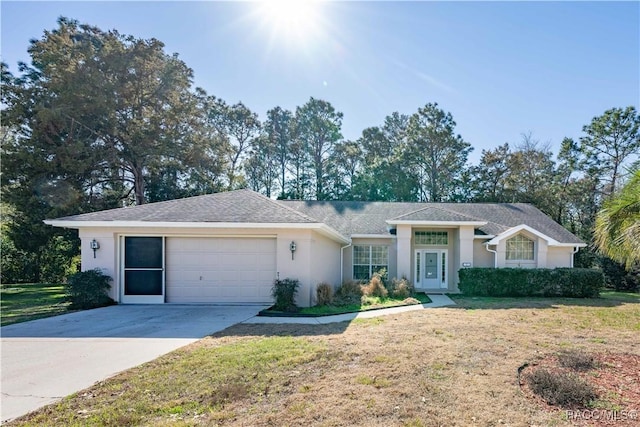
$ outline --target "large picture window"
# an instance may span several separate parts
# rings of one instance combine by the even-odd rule
[[[353,280],[368,280],[374,273],[383,269],[388,270],[388,246],[374,245],[355,245],[353,248]]]
[[[414,240],[416,245],[441,245],[445,246],[448,245],[448,232],[444,231],[416,231],[414,235]]]
[[[534,241],[522,235],[516,235],[506,241],[506,260],[534,260]]]

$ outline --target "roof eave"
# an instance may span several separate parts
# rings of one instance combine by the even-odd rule
[[[186,228],[207,229],[246,228],[244,229],[311,229],[316,230],[328,237],[343,243],[349,243],[350,239],[323,223],[258,223],[236,222],[172,222],[166,221],[162,222],[152,221],[89,221],[46,219],[44,223],[51,226],[74,229],[87,228],[173,228],[182,229]]]
[[[533,228],[525,224],[521,224],[511,228],[502,233],[497,235],[492,239],[488,242],[484,243],[490,245],[497,245],[500,241],[508,238],[517,234],[521,231],[526,231],[546,241],[547,241],[548,246],[559,247],[584,247],[588,246],[584,243],[572,243],[560,242]]]

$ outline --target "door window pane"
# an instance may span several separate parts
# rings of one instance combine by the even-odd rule
[[[125,268],[162,268],[162,237],[125,237]]]
[[[438,277],[438,267],[437,263],[438,253],[425,253],[425,279],[434,279]]]
[[[129,271],[125,271],[125,295],[162,295],[162,270],[131,270]]]

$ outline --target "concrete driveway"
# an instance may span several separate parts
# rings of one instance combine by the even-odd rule
[[[1,328],[1,392],[2,396],[1,415],[2,422],[15,418],[87,387],[119,372],[141,364],[206,336],[253,317],[265,306],[171,305],[120,305],[69,314],[7,326]]]

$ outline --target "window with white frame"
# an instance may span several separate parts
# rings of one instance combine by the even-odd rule
[[[414,237],[414,241],[416,245],[448,245],[448,231],[415,231]]]
[[[511,238],[506,241],[506,260],[534,260],[534,241],[520,234],[519,234]]]
[[[353,280],[368,280],[374,273],[383,269],[388,270],[388,246],[378,245],[353,245]]]

